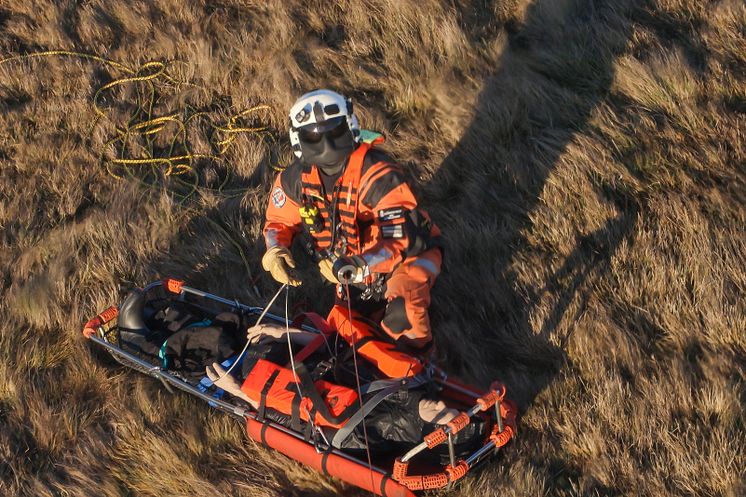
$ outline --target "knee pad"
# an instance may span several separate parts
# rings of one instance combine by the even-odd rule
[[[412,328],[412,325],[407,317],[405,301],[403,297],[399,296],[390,301],[387,305],[382,323],[391,333],[400,334]]]

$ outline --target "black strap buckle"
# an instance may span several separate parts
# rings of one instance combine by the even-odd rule
[[[323,360],[318,363],[315,367],[311,375],[311,376],[314,381],[318,381],[320,379],[328,372],[334,368],[335,364],[334,357],[332,357],[327,360]]]

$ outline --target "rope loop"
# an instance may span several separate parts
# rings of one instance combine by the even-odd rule
[[[209,117],[209,112],[192,110],[189,106],[179,112],[157,113],[156,108],[163,90],[186,85],[203,88],[173,75],[175,66],[185,62],[176,60],[149,60],[135,67],[90,53],[61,50],[52,50],[11,56],[0,60],[0,66],[14,62],[52,57],[82,59],[106,65],[119,72],[121,76],[101,86],[95,91],[91,104],[96,117],[90,132],[102,121],[112,123],[114,130],[101,149],[99,155],[100,161],[109,175],[118,180],[129,177],[149,188],[162,188],[154,182],[145,180],[150,176],[173,179],[173,185],[164,186],[183,203],[197,192],[210,191],[233,197],[244,195],[241,189],[230,191],[225,188],[230,180],[230,170],[226,155],[239,136],[247,134],[272,141],[272,130],[267,124],[255,124],[256,116],[261,111],[269,112],[272,108],[266,104],[256,105],[233,114],[223,123],[208,121],[211,131],[207,140],[215,153],[196,153],[191,150],[188,125],[202,117]],[[134,109],[125,123],[116,122],[107,110],[105,95],[134,84]],[[204,185],[197,167],[198,160],[218,163],[225,168],[226,176],[217,186]]]

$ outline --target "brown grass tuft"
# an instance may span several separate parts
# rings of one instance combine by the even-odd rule
[[[0,63],[0,494],[37,496],[286,495],[354,495],[358,493],[247,440],[240,426],[185,395],[169,395],[154,381],[123,370],[89,347],[78,334],[82,322],[118,300],[123,290],[168,275],[187,278],[191,284],[251,303],[262,303],[276,287],[259,268],[262,214],[273,166],[289,161],[285,111],[300,92],[327,85],[353,96],[365,127],[387,132],[387,148],[406,165],[424,204],[447,236],[446,269],[434,291],[432,314],[437,344],[449,369],[481,384],[501,377],[522,407],[519,437],[502,458],[467,479],[448,495],[735,496],[746,494],[744,389],[746,356],[746,176],[744,125],[746,99],[746,8],[738,0],[578,0],[283,2],[98,0],[57,2],[9,0],[0,5],[0,53],[4,56],[59,49],[93,53],[135,68],[149,60],[174,61],[169,70],[180,83],[158,82],[155,114],[206,112],[205,118],[190,122],[187,139],[194,153],[214,154],[211,123],[223,123],[235,113],[263,102],[272,108],[251,118],[271,128],[267,134],[239,136],[224,154],[225,162],[195,161],[199,190],[184,200],[185,184],[144,167],[118,181],[107,173],[105,159],[115,158],[116,148],[108,143],[150,90],[143,84],[120,85],[99,101],[108,118],[98,120],[92,104],[97,88],[124,75],[113,67],[68,56]],[[306,262],[306,285],[293,295],[294,303],[323,312],[332,298]],[[131,135],[126,154],[139,157],[148,142]],[[177,128],[166,128],[153,145],[160,154]]]

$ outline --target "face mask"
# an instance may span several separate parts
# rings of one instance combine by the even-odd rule
[[[316,164],[324,173],[329,175],[338,173],[343,168],[346,161],[355,148],[354,139],[345,119],[341,117],[329,121],[300,128],[298,133],[302,154],[302,160],[308,164]]]

